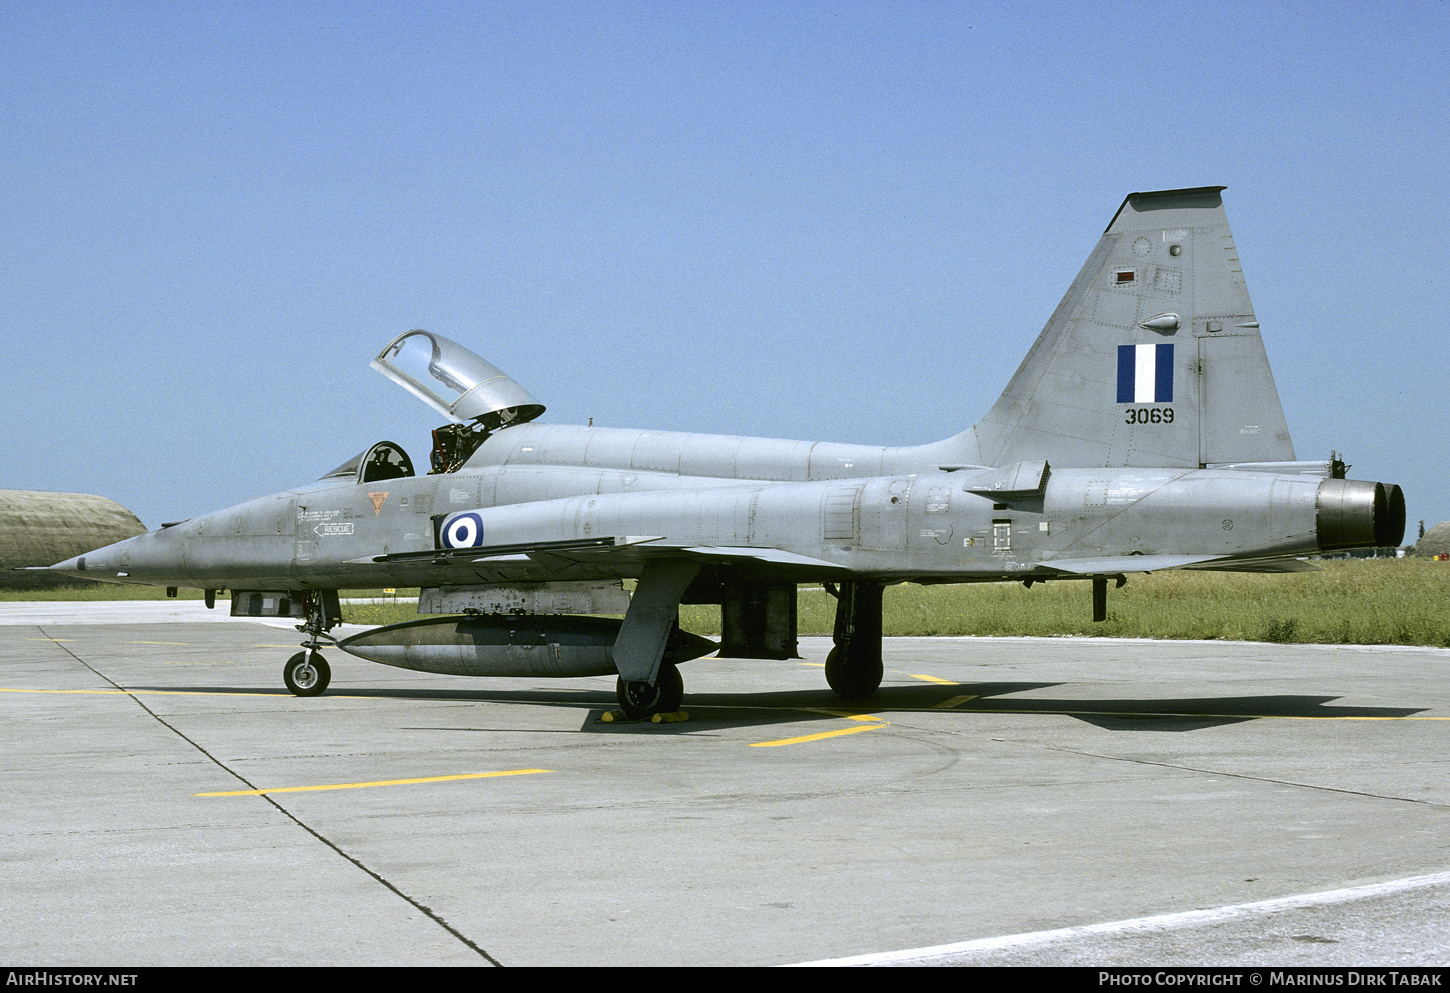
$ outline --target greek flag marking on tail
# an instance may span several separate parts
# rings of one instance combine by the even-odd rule
[[[1173,399],[1173,343],[1158,344],[1118,345],[1117,403],[1171,403]]]

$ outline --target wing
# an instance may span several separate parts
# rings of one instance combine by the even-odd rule
[[[440,582],[478,581],[469,575],[485,574],[489,582],[525,580],[636,576],[650,560],[681,559],[710,564],[732,564],[755,563],[769,567],[773,573],[800,574],[804,579],[848,575],[851,570],[827,561],[776,548],[693,545],[666,542],[663,538],[648,536],[614,536],[602,538],[526,543],[388,554],[354,560],[359,563],[428,564],[441,571]]]

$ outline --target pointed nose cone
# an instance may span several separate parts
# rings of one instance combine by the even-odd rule
[[[86,576],[87,556],[83,555],[74,557],[48,567],[49,571],[81,578],[90,578]]]
[[[90,551],[50,566],[49,571],[82,579],[97,581],[119,582],[138,581],[130,578],[129,560],[133,552],[151,540],[152,534],[143,534],[135,537]]]

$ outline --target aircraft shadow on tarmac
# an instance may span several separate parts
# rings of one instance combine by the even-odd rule
[[[350,698],[559,706],[588,710],[578,730],[594,733],[682,733],[720,727],[766,727],[815,720],[829,722],[851,715],[876,715],[920,711],[969,717],[980,715],[1068,716],[1107,731],[1187,732],[1262,719],[1394,719],[1422,713],[1424,708],[1331,706],[1338,696],[1299,694],[1136,699],[1079,697],[1004,699],[1010,695],[1044,689],[1062,684],[1041,682],[965,683],[948,685],[929,684],[882,687],[868,702],[851,704],[827,690],[687,694],[682,707],[689,719],[673,723],[605,723],[600,718],[615,707],[615,694],[598,686],[512,689],[398,688],[336,687],[324,697],[306,701],[271,687],[131,686],[129,691],[213,695],[260,695],[296,701],[299,708]]]

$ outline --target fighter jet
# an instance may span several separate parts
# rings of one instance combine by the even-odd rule
[[[1342,460],[1297,461],[1222,203],[1220,186],[1129,194],[998,400],[975,426],[933,444],[887,447],[538,423],[545,406],[499,369],[442,335],[415,329],[391,341],[372,364],[449,419],[434,434],[429,470],[421,475],[400,445],[383,440],[309,484],[156,530],[59,563],[51,569],[86,579],[205,589],[208,606],[228,590],[234,617],[297,617],[304,647],[284,665],[284,682],[298,696],[319,695],[331,679],[323,644],[375,661],[423,671],[486,676],[616,676],[619,708],[631,720],[679,710],[684,690],[677,665],[715,650],[724,658],[791,659],[797,655],[797,584],[821,584],[838,599],[825,680],[842,698],[869,698],[882,681],[882,590],[888,584],[1090,580],[1095,618],[1104,618],[1107,581],[1158,570],[1301,571],[1304,555],[1400,542],[1406,517],[1398,485],[1346,479]],[[419,586],[421,619],[335,639],[342,589]],[[722,622],[719,646],[678,627],[681,603],[719,604]]]

